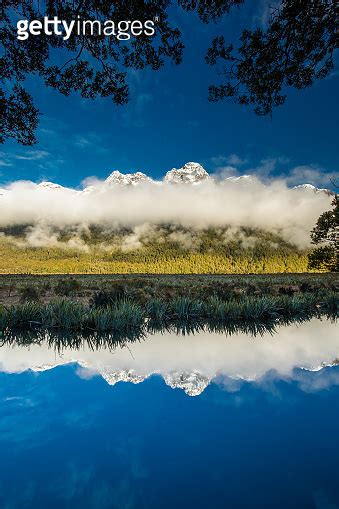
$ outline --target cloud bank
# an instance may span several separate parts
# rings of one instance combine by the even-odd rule
[[[234,179],[219,180],[208,179],[196,185],[178,185],[144,181],[136,185],[108,185],[106,181],[93,181],[91,186],[82,191],[50,185],[45,185],[22,181],[18,181],[0,189],[0,227],[22,224],[37,225],[41,224],[61,228],[70,226],[95,224],[116,229],[123,227],[135,229],[145,224],[158,225],[171,223],[194,229],[229,226],[234,228],[245,227],[259,228],[281,234],[285,239],[302,247],[309,245],[310,240],[309,233],[320,214],[330,206],[331,198],[328,194],[305,188],[289,189],[285,180],[274,180],[265,183],[252,178],[240,180]]]

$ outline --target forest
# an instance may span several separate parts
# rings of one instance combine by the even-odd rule
[[[149,274],[256,274],[308,272],[308,249],[301,249],[287,241],[280,235],[263,230],[250,228],[222,228],[190,229],[173,225],[149,226],[137,229],[109,230],[94,225],[82,231],[71,229],[46,230],[25,225],[3,229],[0,239],[0,273],[27,274],[55,273],[74,274],[144,273]]]

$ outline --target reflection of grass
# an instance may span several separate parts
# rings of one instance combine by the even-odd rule
[[[337,313],[337,296],[331,292],[326,292],[321,297],[310,294],[306,294],[302,296],[293,296],[263,297],[247,296],[236,299],[224,300],[217,297],[208,298],[204,301],[192,299],[188,297],[180,297],[168,302],[164,302],[158,299],[150,299],[144,310],[136,302],[124,298],[120,298],[106,306],[100,307],[89,307],[78,302],[67,299],[60,299],[44,304],[36,302],[28,302],[10,306],[1,306],[0,311],[0,327],[3,331],[35,328],[43,330],[94,331],[120,334],[125,332],[132,331],[143,333],[148,329],[152,330],[167,327],[181,327],[184,331],[207,325],[213,328],[221,324],[266,324],[273,326],[278,323],[287,323],[294,320],[300,321],[309,319],[313,316],[318,316]]]

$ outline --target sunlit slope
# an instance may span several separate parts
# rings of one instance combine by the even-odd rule
[[[307,250],[302,250],[284,240],[279,235],[256,229],[240,228],[236,230],[228,228],[208,229],[191,231],[187,229],[167,225],[145,229],[139,232],[127,230],[110,232],[94,227],[81,231],[67,230],[44,233],[35,231],[33,236],[29,225],[3,231],[0,237],[0,273],[85,273],[99,274],[112,273],[153,273],[182,274],[186,273],[213,274],[307,272]]]

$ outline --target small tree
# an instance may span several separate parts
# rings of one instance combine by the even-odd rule
[[[317,245],[322,244],[321,246],[315,249],[309,254],[308,261],[308,265],[310,269],[328,270],[334,272],[338,271],[338,246],[339,222],[339,197],[337,194],[332,201],[333,208],[335,209],[322,213],[318,219],[315,227],[311,232],[312,243]]]

